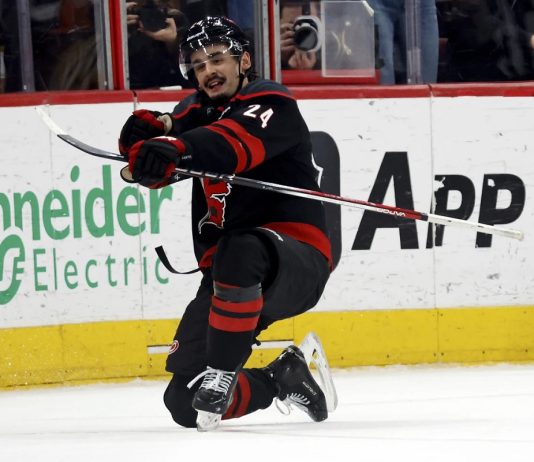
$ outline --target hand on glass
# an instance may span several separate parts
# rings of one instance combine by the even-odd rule
[[[293,69],[306,70],[313,68],[317,61],[317,57],[316,52],[308,52],[296,49],[295,50],[294,54],[289,58],[288,63],[289,68]]]

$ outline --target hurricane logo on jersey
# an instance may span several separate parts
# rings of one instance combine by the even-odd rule
[[[201,234],[202,226],[206,224],[211,224],[216,226],[221,229],[224,228],[226,200],[231,191],[231,185],[222,181],[215,181],[208,179],[203,179],[202,184],[207,203],[207,213],[200,221],[198,225],[199,232]]]

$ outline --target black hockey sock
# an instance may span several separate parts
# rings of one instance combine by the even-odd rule
[[[263,305],[263,299],[260,283],[249,287],[237,287],[215,281],[211,307],[210,311],[207,341],[207,353],[208,365],[213,368],[229,371],[237,370],[246,360],[250,353],[255,331]]]

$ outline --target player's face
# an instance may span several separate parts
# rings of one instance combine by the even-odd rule
[[[194,72],[199,85],[199,89],[205,92],[209,98],[213,99],[233,96],[237,91],[239,83],[239,72],[244,73],[251,65],[250,56],[248,52],[244,52],[242,56],[236,55],[225,45],[209,45],[211,46],[194,51],[191,56],[191,62],[193,66]]]

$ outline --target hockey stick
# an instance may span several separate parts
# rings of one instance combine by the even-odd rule
[[[233,174],[222,174],[176,168],[174,176],[170,178],[172,183],[182,180],[186,177],[206,178],[211,180],[222,181],[230,184],[249,187],[266,191],[274,192],[340,205],[358,208],[374,212],[383,213],[402,218],[429,222],[435,224],[461,227],[474,230],[478,232],[521,240],[524,236],[522,231],[509,228],[496,227],[492,225],[429,213],[420,212],[387,205],[334,195],[329,193],[256,180],[237,176]],[[47,115],[41,107],[35,108],[45,123],[59,138],[78,149],[93,156],[112,160],[125,161],[122,155],[93,147],[78,140],[64,131]],[[125,180],[129,179],[127,169],[123,169],[121,174]]]

